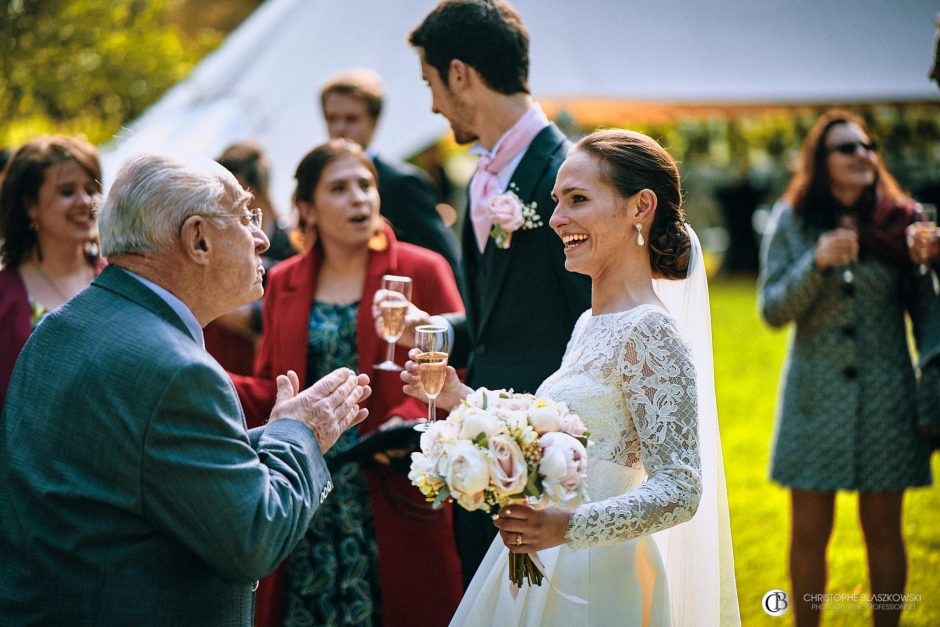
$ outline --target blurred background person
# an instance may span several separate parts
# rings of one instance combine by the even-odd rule
[[[772,451],[770,478],[791,489],[791,541],[789,562],[797,625],[817,625],[820,614],[803,595],[825,593],[827,576],[826,549],[832,529],[836,490],[858,491],[860,521],[865,540],[872,593],[903,593],[906,579],[906,557],[901,522],[904,488],[931,484],[928,451],[916,428],[914,395],[915,377],[906,338],[904,311],[915,311],[921,295],[905,245],[904,230],[916,217],[914,205],[883,166],[862,119],[845,112],[830,111],[818,120],[804,141],[795,175],[773,213],[770,229],[763,245],[759,293],[760,312],[769,324],[778,327],[795,322],[784,370]],[[875,625],[898,624],[900,610],[875,611]]]
[[[320,99],[329,137],[349,139],[360,144],[372,160],[378,177],[378,189],[381,200],[381,214],[391,225],[398,240],[436,251],[446,259],[456,277],[460,276],[456,238],[436,209],[438,199],[428,175],[424,172],[408,163],[379,156],[376,151],[370,148],[383,106],[384,90],[378,73],[365,69],[356,69],[343,72],[333,77],[321,88]]]
[[[291,229],[285,226],[289,222],[282,218],[272,204],[268,193],[270,168],[268,159],[258,143],[248,141],[230,144],[216,160],[234,175],[243,188],[253,194],[253,206],[262,209],[263,229],[270,242],[270,246],[262,255],[262,261],[267,271],[276,263],[297,253]],[[248,376],[252,371],[256,344],[261,332],[261,299],[224,315],[204,328],[206,348],[227,371]]]
[[[371,456],[345,458],[362,439],[388,422],[426,416],[426,405],[403,395],[398,373],[372,369],[385,358],[386,342],[375,334],[371,310],[373,297],[385,273],[412,277],[414,302],[423,309],[437,313],[464,309],[448,262],[436,253],[398,241],[391,228],[381,221],[374,166],[358,144],[345,140],[332,140],[308,153],[297,167],[295,201],[312,248],[273,268],[264,299],[264,321],[254,378],[235,377],[250,422],[264,419],[274,399],[271,374],[293,368],[304,382],[345,363],[370,376],[374,395],[368,400],[369,418],[342,438],[327,456],[335,487],[301,543],[282,566],[258,589],[258,625],[332,624],[441,625],[448,623],[461,595],[460,569],[453,536],[450,508],[433,510],[407,479],[407,466],[373,464]],[[406,361],[405,350],[399,348],[396,360],[399,365]]]
[[[89,285],[101,268],[98,252],[95,207],[101,195],[101,171],[97,149],[82,138],[70,136],[45,136],[26,143],[15,152],[7,165],[0,190],[0,262],[0,411],[2,411],[8,385],[16,359],[31,332],[49,312],[56,309]]]

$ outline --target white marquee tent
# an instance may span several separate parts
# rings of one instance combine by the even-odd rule
[[[919,101],[937,99],[937,88],[926,78],[933,56],[937,0],[587,0],[514,0],[531,36],[531,88],[540,101],[577,98],[646,102],[713,103],[758,103]],[[104,149],[105,184],[111,182],[121,162],[136,153],[157,152],[183,157],[214,157],[233,141],[257,139],[272,158],[272,196],[278,207],[287,208],[293,170],[301,155],[327,137],[317,101],[318,87],[335,72],[352,67],[372,67],[384,78],[388,100],[376,138],[376,147],[386,154],[407,156],[448,132],[446,120],[430,113],[430,96],[419,75],[418,58],[407,43],[407,35],[435,5],[435,0],[267,0],[215,51]]]

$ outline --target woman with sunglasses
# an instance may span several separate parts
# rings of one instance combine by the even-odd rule
[[[862,120],[848,113],[832,110],[821,117],[804,140],[795,176],[776,207],[762,251],[759,304],[764,319],[774,327],[795,323],[784,371],[773,443],[770,478],[791,489],[791,538],[789,562],[797,625],[817,625],[820,617],[819,602],[811,599],[826,590],[826,549],[833,525],[836,491],[858,491],[860,519],[866,545],[872,593],[903,593],[906,579],[906,558],[901,522],[904,488],[931,484],[929,453],[917,433],[915,411],[915,377],[907,344],[904,315],[928,294],[907,254],[904,229],[916,219],[916,207],[884,167]],[[898,624],[900,608],[876,609],[875,625]]]

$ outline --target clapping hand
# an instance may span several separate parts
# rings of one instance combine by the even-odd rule
[[[445,382],[436,400],[437,408],[449,411],[463,400],[473,390],[461,382],[453,366],[447,366]],[[409,358],[400,374],[400,378],[403,383],[403,392],[424,402],[428,400],[420,383],[418,373],[419,365],[413,360],[421,351],[417,349],[411,349],[408,354]]]
[[[319,444],[321,453],[325,453],[331,448],[346,429],[364,420],[369,410],[358,407],[371,393],[368,376],[363,374],[357,375],[349,368],[340,368],[327,375],[302,392],[297,374],[291,370],[286,374],[277,376],[277,398],[269,420],[294,419],[300,421],[312,430]]]
[[[421,325],[430,323],[430,315],[409,302],[405,317],[405,327],[404,331],[396,343],[402,346],[414,346],[415,342],[415,327]],[[374,324],[377,335],[381,338],[385,337],[383,332],[381,314],[381,303],[389,298],[398,295],[379,288],[374,294],[372,306],[372,312],[374,319]]]

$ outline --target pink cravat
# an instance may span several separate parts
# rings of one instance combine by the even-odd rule
[[[499,142],[493,155],[486,153],[481,155],[470,185],[470,194],[472,201],[471,218],[479,250],[484,251],[492,224],[487,207],[491,198],[503,191],[498,178],[498,173],[519,154],[528,148],[534,138],[547,125],[547,118],[537,105],[523,115],[504,135]]]

